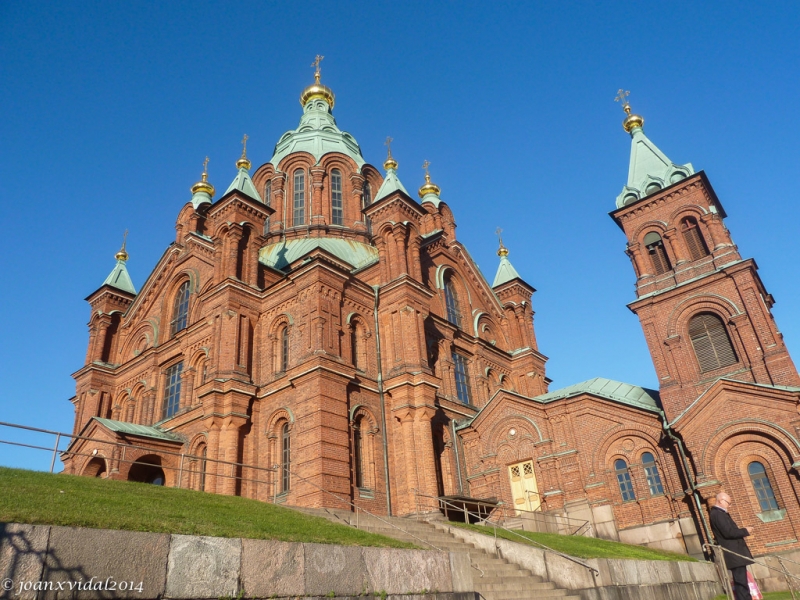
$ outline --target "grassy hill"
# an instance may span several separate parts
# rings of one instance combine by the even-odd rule
[[[0,467],[0,522],[9,522],[227,537],[238,537],[287,541],[403,548],[414,548],[414,545],[362,531],[278,506],[250,499],[130,482],[107,480],[6,468]]]

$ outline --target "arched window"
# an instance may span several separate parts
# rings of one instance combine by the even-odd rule
[[[279,349],[280,353],[279,366],[279,371],[284,373],[288,369],[289,359],[289,337],[288,324],[281,329],[279,336]]]
[[[655,232],[649,232],[644,239],[644,243],[656,274],[662,274],[670,270],[671,266],[661,236]]]
[[[461,316],[459,308],[458,300],[453,282],[451,277],[449,277],[445,280],[444,291],[447,315],[447,320],[458,327],[461,328]]]
[[[271,207],[272,185],[271,179],[268,179],[265,185],[264,194],[264,202],[267,207]],[[270,220],[269,215],[265,220],[264,231],[265,236],[269,233],[270,225]]]
[[[360,342],[360,339],[363,335],[360,325],[356,322],[352,323],[351,336],[352,363],[355,368],[364,371],[364,366],[361,359],[362,350]]]
[[[303,169],[296,169],[293,175],[293,220],[292,225],[296,226],[305,224],[305,174]]]
[[[190,289],[190,284],[187,279],[180,287],[175,297],[173,312],[173,317],[170,330],[172,336],[184,329],[188,326],[188,313]]]
[[[357,488],[364,488],[364,475],[365,471],[364,467],[363,444],[363,435],[362,428],[364,419],[361,417],[355,421],[354,426],[353,448],[354,458],[355,484]]]
[[[692,217],[686,217],[681,222],[680,230],[692,260],[698,260],[708,255],[709,253],[696,219]]]
[[[762,512],[773,510],[778,510],[778,505],[774,494],[773,489],[762,463],[755,461],[748,464],[748,472]]]
[[[632,501],[636,499],[627,463],[622,459],[617,459],[614,464],[615,468],[615,471],[623,502]]]
[[[162,415],[162,419],[166,419],[177,413],[180,407],[181,385],[181,379],[183,367],[183,361],[171,366],[166,370],[165,375],[164,401]]]
[[[454,371],[456,391],[458,399],[465,404],[471,404],[471,389],[469,383],[467,360],[465,356],[457,352],[452,352],[452,360],[454,364]]]
[[[688,332],[702,373],[730,365],[735,364],[738,360],[732,345],[725,326],[719,317],[710,313],[702,313],[693,317],[689,323]]]
[[[656,462],[653,454],[649,452],[642,453],[641,459],[650,493],[651,496],[662,495],[664,492],[662,483]]]
[[[281,493],[287,493],[290,489],[290,461],[291,457],[290,438],[290,430],[289,423],[285,422],[281,430]]]
[[[132,423],[134,419],[135,404],[133,399],[129,399],[128,404],[127,402],[125,421],[129,423]]]
[[[197,458],[196,463],[196,477],[194,485],[195,489],[205,492],[207,464],[207,447],[204,442],[195,450]]]
[[[372,202],[372,192],[370,183],[367,181],[364,185],[362,199],[362,208],[368,207]]]
[[[342,183],[342,178],[341,173],[338,169],[334,169],[331,173],[331,195],[332,217],[332,225],[343,225]]]

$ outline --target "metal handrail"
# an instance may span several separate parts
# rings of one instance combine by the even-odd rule
[[[790,574],[783,563],[788,562],[795,564],[800,564],[796,561],[783,557],[775,556],[781,566],[781,570],[773,567],[750,556],[746,556],[733,551],[716,544],[705,543],[702,548],[707,551],[712,550],[716,566],[726,594],[730,600],[734,599],[733,593],[727,575],[727,569],[724,559],[724,553],[728,553],[738,557],[743,558],[768,569],[782,574],[783,575],[793,599],[796,599],[794,586],[790,579],[800,581],[800,575]],[[717,556],[723,557],[721,561],[716,560]],[[723,551],[719,555],[717,554],[717,550]]]
[[[529,544],[533,544],[548,552],[552,553],[580,565],[594,573],[595,575],[599,575],[599,570],[592,566],[572,556],[563,553],[522,535],[517,532],[492,522],[495,532],[495,541],[497,538],[497,528],[519,537]],[[471,512],[465,508],[459,507],[441,497],[436,497],[424,494],[413,488],[415,495],[426,498],[430,498],[452,506],[463,512],[476,516],[480,522],[480,520],[490,524],[491,522],[483,518],[478,514]]]

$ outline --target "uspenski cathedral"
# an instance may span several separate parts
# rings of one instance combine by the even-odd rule
[[[644,134],[644,118],[633,113],[624,92],[619,97],[626,114],[622,127],[631,138],[629,173],[611,216],[623,234],[636,280],[636,295],[628,306],[639,318],[659,381],[659,390],[598,378],[551,391],[534,331],[533,288],[513,266],[501,241],[495,279],[487,280],[456,236],[456,216],[428,174],[415,199],[402,182],[390,149],[382,170],[365,161],[354,137],[339,128],[333,114],[335,93],[320,82],[319,59],[314,83],[302,91],[300,124],[278,139],[271,160],[253,170],[244,150],[231,172],[232,182],[218,198],[205,168],[186,204],[176,207],[176,237],[137,292],[127,271],[124,244],[107,279],[90,296],[89,344],[84,366],[76,373],[74,440],[62,456],[66,473],[154,483],[305,507],[359,507],[381,515],[433,514],[443,506],[503,512],[504,517],[549,516],[586,524],[588,534],[699,555],[709,533],[707,509],[722,488],[738,499],[731,509],[735,521],[756,526],[750,545],[755,553],[800,548],[800,379],[770,310],[774,301],[761,282],[754,259],[741,257],[724,222],[726,213],[704,172],[673,162]]]

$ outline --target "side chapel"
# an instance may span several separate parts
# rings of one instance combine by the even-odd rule
[[[504,503],[505,507],[588,520],[594,535],[698,554],[708,534],[708,503],[723,487],[739,500],[731,509],[735,520],[756,525],[750,546],[757,554],[800,547],[800,379],[770,311],[774,301],[759,277],[754,259],[742,259],[724,223],[725,212],[704,172],[673,163],[647,136],[623,93],[624,127],[632,141],[628,179],[610,216],[624,233],[636,278],[636,297],[628,306],[639,317],[659,381],[659,391],[599,378],[551,391],[534,332],[533,287],[516,272],[501,241],[497,274],[490,285],[457,237],[454,213],[427,172],[417,200],[403,186],[390,148],[383,173],[364,160],[355,138],[339,128],[333,116],[334,93],[320,82],[319,59],[314,83],[301,92],[301,124],[278,139],[272,158],[252,173],[245,147],[230,185],[217,200],[206,166],[191,198],[178,212],[175,237],[138,293],[127,272],[124,244],[109,278],[87,298],[91,308],[86,364],[76,373],[74,440],[62,457],[66,473],[156,483],[307,507],[347,507],[346,501],[380,514],[407,515],[435,510],[437,497]]]

